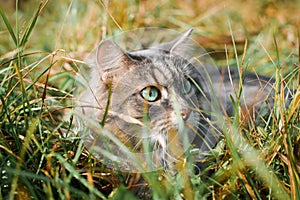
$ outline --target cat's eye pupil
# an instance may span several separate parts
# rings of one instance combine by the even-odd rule
[[[150,102],[153,102],[159,100],[160,96],[160,92],[159,89],[154,86],[148,86],[141,90],[140,95],[146,100]]]

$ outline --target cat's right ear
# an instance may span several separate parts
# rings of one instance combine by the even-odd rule
[[[101,76],[101,80],[105,83],[110,83],[116,81],[120,75],[125,73],[128,69],[129,71],[129,66],[131,65],[132,61],[128,56],[117,44],[110,40],[105,40],[98,46],[96,54],[98,71],[99,69]]]
[[[178,36],[178,37],[173,40],[169,42],[162,43],[156,46],[152,47],[152,49],[163,50],[168,52],[172,54],[178,55],[188,59],[191,57],[191,53],[193,50],[194,43],[192,39],[191,40],[191,36],[193,29],[194,28],[190,28]]]

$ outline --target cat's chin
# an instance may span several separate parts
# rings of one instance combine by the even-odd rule
[[[193,130],[189,128],[190,124],[179,129],[172,127],[163,132],[157,133],[150,129],[140,129],[139,131],[145,131],[143,134],[144,138],[136,137],[123,130],[116,128],[115,125],[109,124],[109,128],[115,127],[112,131],[100,128],[96,130],[89,130],[88,133],[84,139],[84,143],[90,153],[102,162],[106,167],[114,170],[118,170],[126,172],[142,173],[144,172],[155,171],[159,169],[168,169],[174,171],[178,171],[174,168],[176,164],[184,159],[185,153],[189,148],[193,139],[190,135],[194,135]],[[144,136],[148,134],[148,138]]]

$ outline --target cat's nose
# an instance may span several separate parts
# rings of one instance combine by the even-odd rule
[[[191,111],[190,109],[182,109],[181,112],[182,119],[185,121],[189,118]]]

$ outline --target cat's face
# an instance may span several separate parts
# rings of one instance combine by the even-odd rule
[[[176,48],[182,48],[179,46],[173,49],[157,48],[127,53],[111,41],[107,40],[100,45],[97,51],[97,67],[92,71],[91,92],[87,92],[83,99],[97,108],[95,109],[86,109],[85,113],[95,117],[99,123],[102,121],[105,115],[105,110],[109,99],[109,107],[106,120],[105,121],[104,128],[108,130],[133,152],[143,153],[145,141],[149,144],[154,166],[165,166],[173,162],[176,162],[188,147],[184,146],[182,140],[186,139],[191,142],[196,135],[200,116],[197,94],[198,90],[194,82],[197,78],[198,72],[191,63],[176,52]],[[91,141],[86,143],[104,147],[102,139],[96,139],[102,136],[91,131]]]
[[[188,126],[196,127],[199,117],[199,111],[196,109],[198,104],[196,96],[196,89],[193,84],[190,73],[192,66],[187,62],[181,58],[177,58],[171,55],[165,54],[159,56],[149,54],[139,55],[138,52],[130,59],[139,58],[129,67],[132,68],[119,76],[117,81],[112,84],[111,111],[121,114],[125,117],[114,116],[114,121],[119,129],[132,138],[126,142],[133,143],[133,148],[137,149],[141,148],[141,140],[145,139],[149,139],[156,148],[164,148],[168,146],[168,133],[171,129],[178,132],[180,127],[182,130]],[[138,120],[140,123],[130,123],[130,121],[123,118]],[[142,130],[145,128],[140,124],[143,124],[148,127],[148,131]],[[110,129],[109,124],[104,127]],[[180,124],[185,124],[181,128]]]

